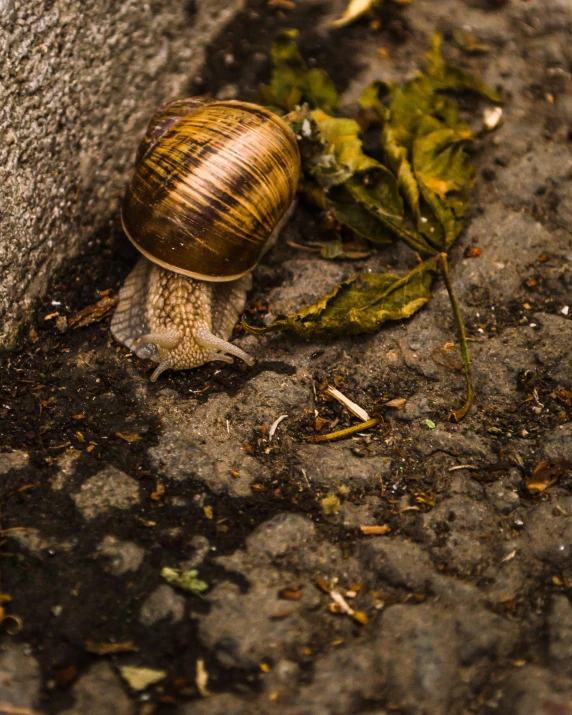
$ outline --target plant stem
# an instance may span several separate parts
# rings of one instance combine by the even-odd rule
[[[310,441],[315,443],[340,439],[348,435],[368,429],[379,423],[380,419],[374,418],[344,429],[330,433],[311,437]]]
[[[467,391],[465,403],[461,409],[451,411],[449,417],[458,422],[465,417],[471,406],[474,398],[474,391],[471,373],[470,353],[468,347],[464,325],[457,300],[453,290],[449,275],[448,258],[446,253],[442,252],[440,255],[441,261],[441,271],[449,296],[457,330],[460,346]]]

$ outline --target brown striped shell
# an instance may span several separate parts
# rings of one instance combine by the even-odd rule
[[[211,102],[199,99],[180,100],[164,105],[152,121],[139,150],[136,169],[125,196],[122,213],[123,225],[130,240],[150,260],[177,273],[209,281],[229,281],[244,275],[256,265],[270,235],[293,201],[300,177],[300,158],[295,136],[287,124],[270,110],[253,104],[230,101]]]

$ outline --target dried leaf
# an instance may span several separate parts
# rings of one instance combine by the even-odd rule
[[[74,328],[85,327],[95,322],[99,322],[110,314],[115,307],[118,301],[118,295],[113,296],[107,295],[96,303],[88,306],[77,313],[70,319],[68,325]]]
[[[387,525],[375,525],[369,526],[365,525],[360,527],[360,531],[364,534],[371,535],[384,535],[391,532],[391,528]]]
[[[534,495],[538,495],[542,493],[551,486],[556,483],[560,476],[572,469],[572,463],[564,459],[552,461],[550,460],[543,460],[538,463],[531,476],[526,479],[526,487],[530,494]]]
[[[181,589],[192,593],[198,595],[209,588],[208,583],[197,578],[199,572],[195,569],[189,570],[184,572],[179,569],[166,567],[161,570],[161,575],[168,583]]]
[[[163,680],[167,675],[166,671],[142,667],[126,665],[119,668],[119,672],[123,678],[133,690],[138,691],[144,690],[149,687]]]
[[[383,406],[400,410],[404,408],[406,404],[406,399],[404,398],[395,398],[384,404],[386,405]]]
[[[278,597],[282,599],[289,600],[298,600],[303,596],[300,584],[290,587],[286,587],[278,591]]]
[[[292,330],[303,336],[322,335],[356,334],[375,331],[386,321],[408,318],[427,302],[430,296],[431,272],[436,269],[436,259],[429,259],[419,265],[403,278],[391,273],[379,274],[374,273],[357,276],[339,285],[313,305],[289,316],[280,316],[267,327],[251,327],[242,320],[246,330],[255,334]]]
[[[116,436],[120,438],[129,443],[133,443],[141,441],[144,438],[140,434],[134,433],[126,433],[116,432]]]
[[[352,618],[358,622],[362,625],[366,626],[368,622],[368,618],[367,615],[363,612],[354,610],[351,614]]]

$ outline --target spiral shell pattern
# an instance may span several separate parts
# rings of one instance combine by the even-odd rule
[[[257,105],[239,102],[213,102],[189,105],[185,115],[173,121],[174,112],[166,105],[165,131],[153,142],[145,139],[146,145],[139,153],[140,160],[126,194],[122,214],[124,228],[131,241],[150,260],[173,271],[204,280],[217,281],[233,280],[245,274],[255,266],[271,233],[294,199],[300,175],[300,158],[295,136],[287,124],[271,111]]]

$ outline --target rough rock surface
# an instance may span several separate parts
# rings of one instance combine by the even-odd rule
[[[473,147],[478,175],[463,234],[451,253],[451,273],[469,334],[477,397],[465,421],[452,424],[446,415],[462,401],[463,385],[446,291],[438,279],[430,303],[411,320],[363,337],[305,341],[287,334],[256,337],[237,332],[236,342],[259,358],[255,366],[213,364],[149,382],[149,366],[112,342],[106,321],[63,333],[46,316],[56,308],[39,304],[33,334],[3,364],[0,435],[2,591],[13,599],[2,608],[21,619],[22,633],[2,641],[0,703],[43,713],[222,715],[365,715],[571,715],[572,703],[572,476],[565,460],[571,461],[572,375],[571,269],[572,193],[572,10],[566,0],[460,0],[378,4],[379,30],[365,20],[333,35],[326,27],[344,3],[297,2],[294,11],[252,0],[212,46],[195,90],[250,99],[267,75],[270,41],[277,28],[299,26],[303,54],[328,71],[352,102],[371,79],[404,80],[420,66],[433,29],[442,29],[448,58],[477,72],[504,93],[503,126]],[[414,266],[417,258],[403,247],[387,246],[361,261],[326,261],[281,241],[255,270],[249,313],[291,311],[360,270]],[[123,237],[114,228],[106,238],[106,257],[93,245],[53,281],[53,294],[66,318],[94,302],[94,290],[116,290],[135,260]],[[385,422],[378,428],[337,443],[308,444],[307,436],[352,424],[352,418],[323,392],[329,383]],[[284,237],[294,245],[323,235],[319,217],[301,203]],[[135,694],[117,673],[125,665],[167,671],[161,682]],[[166,583],[160,572],[166,567],[196,574],[209,588],[199,593]],[[543,461],[558,475],[542,493],[531,493],[526,482]],[[463,32],[490,49],[476,56],[460,50]],[[479,125],[483,104],[464,97],[461,111]],[[384,526],[382,536],[363,533],[361,526]],[[402,410],[385,406],[396,397],[407,400]],[[467,257],[470,246],[483,248],[480,257]],[[271,440],[269,426],[286,414]],[[19,620],[2,623],[8,634]]]
[[[133,160],[135,145],[150,115],[161,102],[185,92],[190,79],[199,71],[207,44],[227,24],[242,4],[241,0],[198,0],[194,2],[160,0],[148,3],[101,0],[80,5],[72,0],[51,1],[2,0],[0,7],[0,157],[2,191],[0,197],[0,342],[13,340],[18,320],[27,313],[34,299],[45,291],[49,275],[107,224],[117,207]]]

